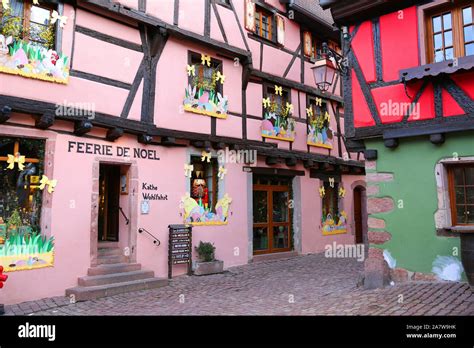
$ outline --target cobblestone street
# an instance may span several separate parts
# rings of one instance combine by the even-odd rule
[[[175,278],[169,286],[157,289],[128,293],[100,299],[72,304],[67,304],[68,298],[55,298],[6,307],[7,314],[60,315],[474,315],[474,294],[466,283],[441,283],[419,282],[406,283],[376,290],[367,291],[358,286],[363,264],[354,260],[325,258],[323,254],[316,254],[275,261],[260,262],[230,269],[225,274],[197,277],[184,276]]]

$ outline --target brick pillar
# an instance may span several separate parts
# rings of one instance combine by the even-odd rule
[[[379,288],[388,285],[390,278],[390,270],[383,256],[383,244],[391,239],[391,234],[386,229],[385,221],[374,216],[374,214],[393,211],[394,207],[394,200],[390,197],[379,197],[379,184],[382,182],[388,182],[393,181],[393,174],[387,173],[378,173],[373,171],[376,170],[376,161],[366,161],[367,200],[368,220],[368,236],[369,248],[368,257],[364,264],[364,287],[367,289]]]

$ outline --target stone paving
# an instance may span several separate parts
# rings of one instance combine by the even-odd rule
[[[166,287],[122,294],[90,301],[69,304],[68,299],[62,297],[31,302],[6,307],[7,315],[23,314],[38,315],[474,315],[474,293],[466,283],[430,282],[414,282],[398,284],[384,289],[365,290],[359,286],[364,263],[351,259],[327,259],[322,253],[281,260],[260,262],[232,268],[222,274],[205,276],[185,276],[177,277]]]

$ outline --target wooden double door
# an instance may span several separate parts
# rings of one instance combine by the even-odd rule
[[[292,249],[292,245],[291,240],[292,236],[291,231],[291,202],[290,179],[274,179],[258,178],[254,180],[253,191],[253,248],[254,254],[262,254],[288,251]]]

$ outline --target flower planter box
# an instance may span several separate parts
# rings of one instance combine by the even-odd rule
[[[0,256],[0,263],[4,268],[4,272],[11,272],[25,270],[29,270],[48,267],[53,267],[54,263],[54,253],[52,250],[51,252],[35,254],[26,255],[22,255]]]
[[[194,275],[199,275],[197,276],[204,275],[222,273],[224,268],[224,262],[219,260],[214,260],[216,261],[206,262],[196,262],[195,270],[194,271]]]

